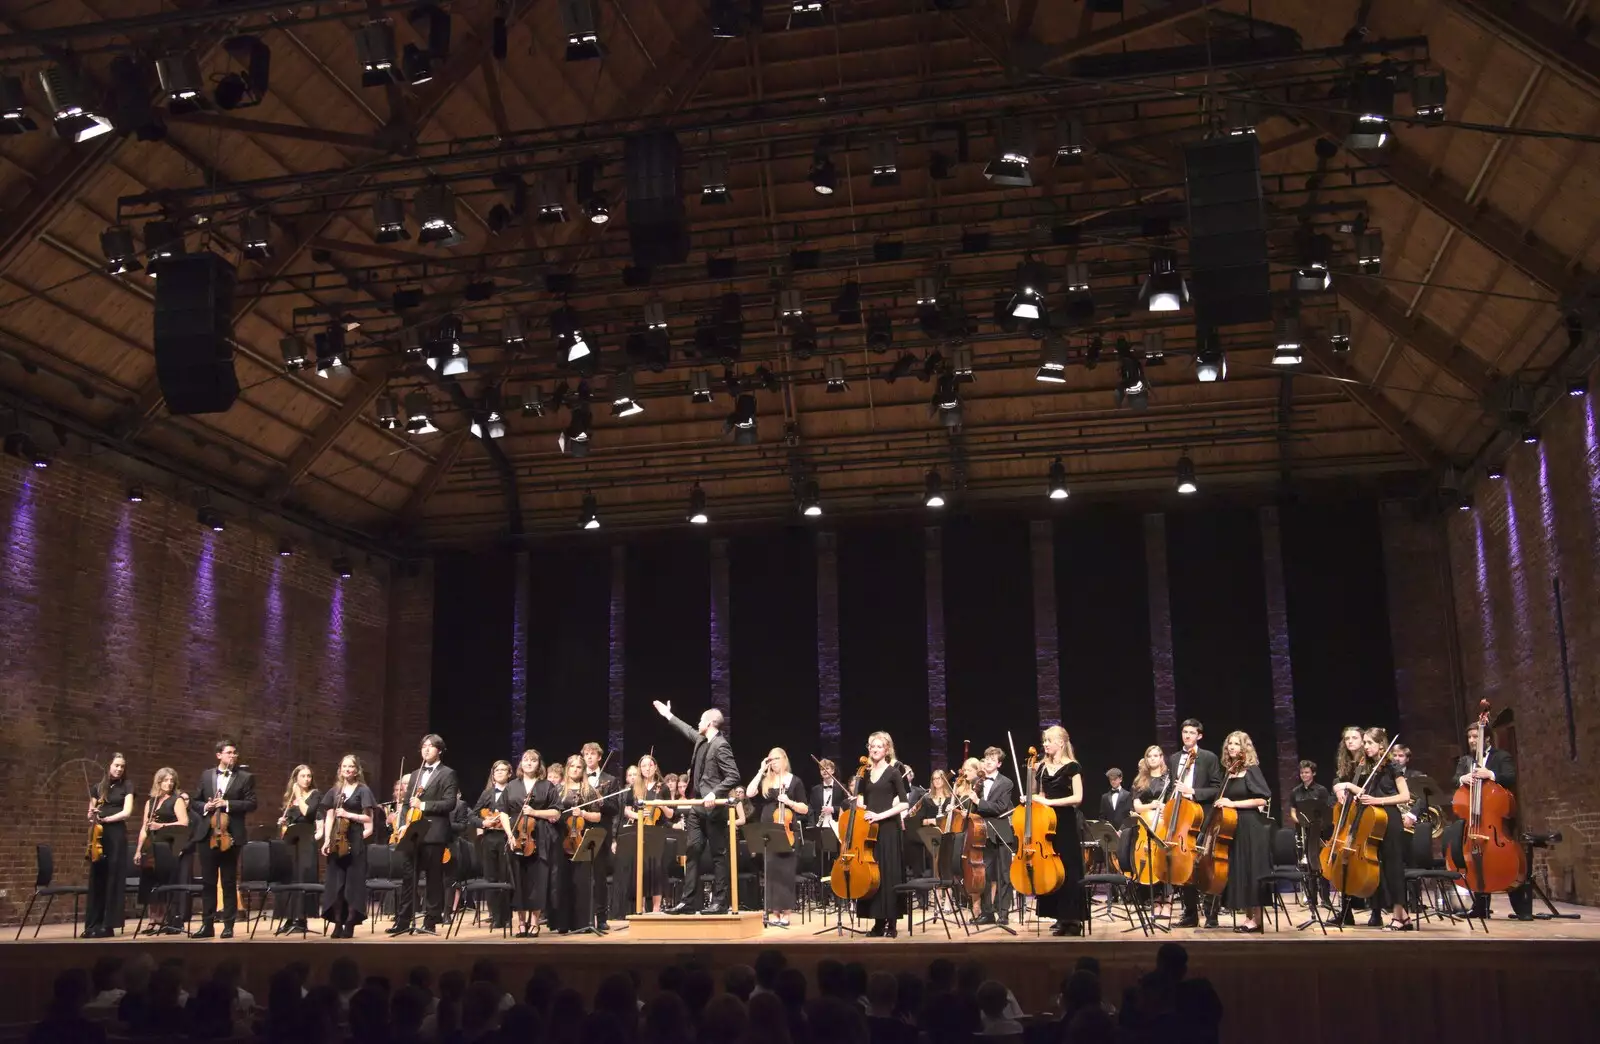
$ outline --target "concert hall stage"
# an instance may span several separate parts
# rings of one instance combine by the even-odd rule
[[[1117,921],[1098,920],[1092,938],[1057,939],[1028,930],[1011,937],[995,930],[947,940],[941,929],[891,940],[811,934],[824,927],[820,917],[786,930],[771,928],[750,942],[651,942],[630,939],[626,928],[607,935],[505,940],[482,929],[465,929],[457,939],[407,937],[401,942],[363,933],[351,941],[269,939],[197,942],[183,939],[75,941],[66,925],[47,925],[37,938],[12,941],[13,925],[0,943],[0,1022],[15,1023],[38,1015],[57,970],[75,964],[86,968],[104,953],[183,957],[191,979],[225,956],[242,962],[246,984],[263,1003],[269,974],[289,961],[305,961],[319,977],[339,954],[355,956],[363,975],[380,974],[399,982],[413,965],[466,969],[481,956],[499,963],[502,982],[515,994],[536,965],[558,964],[563,982],[589,994],[602,977],[625,967],[638,970],[648,997],[661,966],[696,959],[718,974],[731,964],[751,964],[760,949],[777,946],[809,974],[822,957],[861,960],[873,969],[922,971],[934,957],[982,961],[988,974],[1007,983],[1029,1013],[1048,1009],[1060,980],[1081,953],[1099,958],[1109,1000],[1152,966],[1156,947],[1170,938],[1189,946],[1191,974],[1210,978],[1226,1006],[1223,1040],[1243,1044],[1279,1039],[1300,1044],[1347,1044],[1352,1035],[1418,1044],[1449,1039],[1450,1044],[1600,1041],[1600,1021],[1593,1016],[1600,991],[1600,910],[1565,906],[1581,920],[1491,921],[1489,934],[1433,921],[1420,932],[1401,934],[1356,927],[1322,937],[1313,929],[1243,937],[1228,930],[1177,930],[1149,938]]]

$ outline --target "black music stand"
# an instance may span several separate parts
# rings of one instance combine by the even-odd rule
[[[1324,880],[1317,862],[1320,858],[1320,842],[1316,855],[1311,850],[1310,842],[1313,837],[1320,838],[1320,820],[1316,817],[1303,817],[1297,810],[1297,829],[1301,838],[1300,843],[1304,858],[1303,883],[1311,916],[1304,922],[1296,926],[1297,931],[1303,931],[1315,926],[1326,936],[1326,924],[1321,914],[1321,884]],[[1338,927],[1342,933],[1345,917],[1342,909],[1336,919]],[[1344,900],[1341,905],[1348,910],[1348,900]],[[1331,890],[1331,882],[1326,883]]]
[[[837,892],[833,891],[831,879],[832,875],[830,867],[830,874],[829,891],[834,900],[835,925],[831,927],[825,927],[812,935],[820,935],[832,933],[839,937],[846,933],[864,935],[869,933],[853,926],[844,925],[842,919],[844,910],[848,900],[840,897]],[[849,883],[850,872],[847,868],[844,872],[846,883],[845,890],[849,892]],[[836,854],[840,847],[836,838],[832,851]],[[828,837],[828,831],[822,830],[819,836]]]
[[[592,875],[595,861],[608,835],[606,828],[590,826],[586,829],[578,846],[571,858],[572,863],[587,863]],[[598,927],[597,910],[591,899],[587,925],[581,928],[573,929],[569,934],[584,934],[605,935],[605,931]],[[589,885],[591,898],[593,893],[592,877]]]
[[[775,823],[747,821],[743,829],[745,844],[752,856],[760,856],[762,868],[761,903],[764,926],[768,926],[767,905],[770,883],[770,854],[791,854],[794,850],[783,827]]]
[[[1014,937],[1019,933],[1008,924],[1004,924],[996,920],[992,924],[978,926],[977,935],[989,928],[998,929]],[[1014,846],[1006,841],[996,833],[992,821],[989,827],[989,838],[998,841],[1001,847],[1005,848],[1013,860],[1016,854]],[[1017,905],[1018,918],[1019,924],[1023,924],[1026,897],[1016,893],[1015,898]],[[988,881],[986,874],[985,888],[995,886],[997,897],[999,892],[998,883]],[[1009,871],[1009,859],[1006,867]]]

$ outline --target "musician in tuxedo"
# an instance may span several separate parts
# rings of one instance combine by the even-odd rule
[[[1201,805],[1206,817],[1210,816],[1214,802],[1223,789],[1223,776],[1220,762],[1216,755],[1199,747],[1203,734],[1203,725],[1197,718],[1183,720],[1180,729],[1182,748],[1168,756],[1168,771],[1176,789],[1179,793]],[[1185,914],[1176,927],[1191,928],[1199,926],[1197,889],[1192,884],[1179,889]],[[1217,927],[1215,906],[1207,910],[1205,926],[1209,928]]]
[[[818,866],[815,870],[820,878],[826,875],[838,850],[837,826],[838,816],[849,800],[847,788],[836,777],[836,765],[831,759],[823,758],[817,761],[822,782],[810,789],[808,797],[809,823],[815,831]],[[825,892],[825,900],[831,898],[832,892]]]
[[[1009,871],[1015,838],[1010,821],[1010,813],[1017,803],[1016,790],[1012,781],[999,773],[1005,756],[1001,747],[987,747],[982,761],[983,777],[978,781],[976,811],[986,822],[987,842],[984,852],[984,865],[986,880],[980,916],[974,920],[975,924],[1006,924],[1014,901],[1014,892],[1009,882]]]
[[[396,936],[413,933],[437,935],[437,926],[444,918],[443,854],[454,835],[453,819],[459,800],[459,783],[455,772],[440,761],[446,748],[441,736],[429,733],[420,743],[421,765],[407,778],[407,798],[401,811],[416,810],[421,814],[418,821],[409,825],[395,852],[399,882],[394,923],[385,934]],[[420,928],[414,927],[417,902],[417,875],[419,868],[425,880],[424,917]]]
[[[682,900],[666,912],[673,914],[701,913],[699,880],[701,854],[709,849],[712,856],[714,881],[711,907],[704,908],[705,913],[730,913],[729,898],[728,807],[723,803],[741,782],[734,756],[726,738],[721,734],[722,712],[714,707],[705,710],[694,728],[672,715],[670,702],[654,701],[655,708],[681,734],[694,743],[689,780],[688,799],[702,801],[702,807],[686,809],[686,858]]]
[[[604,752],[599,743],[591,741],[584,744],[581,749],[587,784],[606,799],[597,805],[610,838],[615,838],[619,831],[623,802],[621,786],[616,776],[604,771]],[[610,842],[600,845],[594,858],[592,870],[592,899],[596,922],[595,927],[600,933],[609,930],[607,915],[611,889],[608,882],[615,860]],[[618,912],[626,917],[626,909]],[[632,894],[631,885],[627,894]]]
[[[1457,760],[1452,780],[1460,786],[1468,786],[1474,778],[1497,783],[1514,794],[1517,780],[1516,768],[1512,756],[1507,752],[1494,746],[1492,732],[1482,738],[1478,724],[1474,724],[1467,729],[1468,751]],[[1533,921],[1531,878],[1507,892],[1516,920]],[[1465,823],[1459,819],[1447,825],[1442,841],[1445,852],[1453,855],[1456,866],[1466,866],[1463,850]],[[1474,895],[1473,916],[1488,917],[1491,912],[1491,897],[1486,894]],[[1487,756],[1483,767],[1478,766],[1480,737],[1486,744]],[[1520,828],[1513,825],[1513,843],[1520,843]]]
[[[221,938],[231,938],[237,911],[237,874],[239,855],[247,839],[246,815],[255,810],[257,804],[254,775],[238,766],[237,746],[232,739],[222,738],[215,745],[217,766],[202,773],[189,807],[200,812],[194,817],[193,843],[198,853],[203,887],[201,894],[203,919],[201,927],[192,934],[192,938],[213,938],[215,929],[218,883],[220,879],[223,903]],[[211,846],[212,816],[220,812],[228,815],[227,832],[233,843],[227,852]]]
[[[1109,823],[1119,834],[1132,812],[1132,793],[1123,787],[1123,774],[1120,768],[1112,767],[1106,774],[1110,789],[1101,796],[1099,819]]]

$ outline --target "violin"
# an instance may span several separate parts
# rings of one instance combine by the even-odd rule
[[[207,816],[209,827],[208,846],[215,851],[222,852],[230,851],[235,843],[229,829],[230,817],[226,810],[225,801]]]
[[[875,894],[880,885],[881,872],[875,860],[874,848],[878,832],[878,823],[866,819],[867,811],[852,801],[848,808],[840,811],[838,821],[839,851],[830,869],[830,887],[839,898],[849,900],[866,899]],[[850,792],[853,798],[870,769],[870,760],[863,755]]]
[[[1176,788],[1196,756],[1186,751],[1180,758],[1178,770],[1174,775],[1167,800],[1163,804],[1161,815],[1165,825],[1159,837],[1165,851],[1167,870],[1165,883],[1175,886],[1188,885],[1193,878],[1200,851],[1199,847],[1205,819],[1205,809],[1197,802],[1185,796]]]
[[[1383,767],[1398,737],[1396,736],[1378,759],[1355,795],[1348,795],[1339,808],[1332,837],[1321,848],[1319,866],[1322,875],[1339,891],[1348,897],[1367,898],[1375,893],[1380,883],[1379,846],[1387,831],[1389,816],[1384,807],[1363,805],[1359,801]]]
[[[94,817],[89,826],[86,847],[86,861],[93,863],[99,863],[107,857],[104,846],[104,826],[99,817],[104,806],[104,802],[97,798],[93,810]]]
[[[1018,894],[1032,896],[1049,894],[1059,889],[1065,882],[1064,866],[1061,855],[1055,851],[1051,838],[1057,827],[1057,816],[1054,808],[1034,802],[1033,797],[1037,781],[1037,750],[1030,746],[1027,767],[1025,799],[1011,814],[1011,824],[1017,842],[1009,873],[1011,884]]]
[[[1461,852],[1463,865],[1457,865],[1455,849],[1447,845],[1446,867],[1462,874],[1469,890],[1478,895],[1503,891],[1520,886],[1527,877],[1528,869],[1524,850],[1517,842],[1513,824],[1517,803],[1511,792],[1497,782],[1475,776],[1467,784],[1459,786],[1452,801],[1452,811],[1464,824]],[[1482,700],[1478,722],[1478,750],[1473,768],[1486,768],[1489,749],[1489,701]]]
[[[422,813],[420,809],[410,807],[408,803],[402,805],[397,803],[395,812],[394,825],[389,841],[389,845],[397,845],[404,840],[411,825],[420,822]],[[420,800],[424,787],[419,783],[412,795],[414,799]],[[402,760],[400,776],[404,777]],[[448,857],[449,851],[448,846],[444,854]]]
[[[527,812],[528,807],[526,797],[508,835],[508,848],[514,854],[525,857],[533,857],[537,851],[536,827],[538,819]]]
[[[570,858],[575,856],[581,845],[586,827],[586,822],[578,812],[579,806],[574,806],[570,811],[563,842],[563,851]]]

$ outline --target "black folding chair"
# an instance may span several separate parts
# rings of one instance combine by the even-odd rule
[[[267,909],[266,898],[282,896],[288,898],[300,896],[300,921],[308,924],[302,931],[302,939],[307,936],[309,919],[320,911],[320,904],[308,910],[308,905],[313,898],[320,898],[324,892],[324,884],[295,880],[294,857],[289,845],[280,839],[248,844],[242,856],[249,857],[252,845],[259,844],[266,846],[265,888],[262,894],[262,902],[251,925],[250,937],[254,938],[256,930]],[[280,906],[275,900],[271,916],[275,922],[283,917]],[[325,935],[328,927],[325,921],[321,929]]]
[[[1431,835],[1426,821],[1420,821],[1414,833],[1408,836],[1407,867],[1404,874],[1406,884],[1408,908],[1415,914],[1419,931],[1422,922],[1433,917],[1424,900],[1430,892],[1434,899],[1433,910],[1453,924],[1468,910],[1456,907],[1457,895],[1455,885],[1463,879],[1459,872],[1447,869],[1434,857]]]
[[[78,938],[81,921],[79,897],[87,897],[89,890],[87,885],[58,885],[53,883],[54,869],[53,853],[50,844],[36,844],[36,883],[15,938],[19,939],[37,900],[44,897],[46,903],[33,937],[37,938],[40,929],[47,918],[55,897],[69,895],[73,897],[73,937]]]
[[[452,846],[452,862],[456,868],[455,878],[450,886],[454,893],[454,901],[450,903],[451,917],[446,933],[446,938],[458,935],[469,903],[473,905],[477,917],[477,901],[496,893],[510,896],[514,887],[508,882],[488,881],[483,876],[480,853],[476,845],[469,843],[458,843]],[[503,937],[510,937],[509,917],[501,926]]]
[[[185,934],[193,914],[194,900],[202,894],[205,886],[196,880],[182,881],[182,860],[173,846],[161,843],[152,843],[150,850],[154,863],[154,872],[156,879],[170,883],[154,886],[150,891],[150,900],[163,899],[167,904],[169,921],[173,915],[173,903],[182,903]],[[148,906],[142,908],[135,934],[139,934],[148,912]]]
[[[366,851],[368,877],[366,883],[368,898],[368,915],[369,935],[375,931],[375,923],[382,912],[385,901],[393,897],[400,887],[400,882],[395,876],[395,862],[393,845],[371,845]]]
[[[1315,872],[1300,866],[1295,828],[1281,827],[1273,830],[1270,849],[1273,868],[1261,877],[1261,888],[1268,890],[1274,919],[1274,931],[1281,931],[1281,919],[1288,919],[1293,924],[1292,916],[1283,898],[1282,884],[1291,884],[1291,895],[1305,889],[1314,922],[1320,924],[1320,913],[1316,903],[1316,886],[1306,879],[1308,872]],[[1321,929],[1326,935],[1326,926]]]

